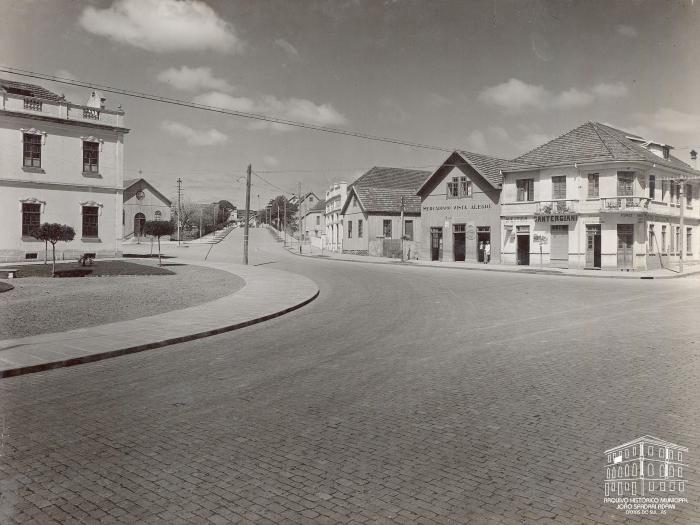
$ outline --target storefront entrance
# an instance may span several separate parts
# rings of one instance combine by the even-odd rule
[[[568,225],[552,225],[550,230],[551,236],[550,261],[550,265],[555,267],[568,268],[569,239],[569,234]]]
[[[443,239],[443,235],[442,228],[438,227],[431,227],[431,261],[437,261],[441,260],[442,253]]]
[[[529,226],[517,226],[517,265],[530,265],[530,237]]]
[[[454,261],[459,262],[464,262],[466,254],[466,224],[453,224],[453,249]]]
[[[477,227],[477,259],[479,263],[486,262],[486,243],[490,244],[491,238],[490,227]]]
[[[634,230],[634,224],[617,224],[617,231],[618,240],[617,247],[617,263],[618,269],[625,270],[629,270],[633,269],[633,252]]]
[[[586,251],[585,268],[601,268],[601,226],[598,224],[586,225]]]

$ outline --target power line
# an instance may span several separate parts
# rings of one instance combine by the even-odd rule
[[[272,187],[281,191],[286,194],[289,193],[289,194],[293,194],[294,192],[286,190],[285,189],[270,182],[261,176],[254,170],[251,172],[258,178]]]
[[[452,149],[394,138],[374,135],[367,133],[317,125],[260,114],[250,113],[228,109],[150,94],[95,83],[69,79],[27,70],[0,65],[0,72],[8,73],[26,77],[33,78],[112,93],[173,105],[185,107],[250,119],[285,125],[325,133],[342,135],[361,139],[407,146],[424,149],[448,152],[455,151]]]

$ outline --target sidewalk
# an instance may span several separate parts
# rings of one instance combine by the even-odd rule
[[[308,244],[302,243],[302,254],[299,253],[299,243],[296,239],[288,240],[286,247],[290,253],[307,257],[322,258],[330,260],[350,262],[359,262],[375,264],[395,264],[411,266],[416,266],[499,272],[579,277],[630,279],[675,279],[700,274],[700,264],[686,263],[684,271],[681,275],[676,268],[639,271],[599,270],[565,269],[543,266],[533,264],[529,266],[517,266],[492,263],[488,264],[461,262],[449,262],[418,260],[412,259],[402,263],[399,259],[371,256],[343,254],[321,250]]]
[[[201,338],[241,328],[280,316],[301,307],[315,299],[319,292],[315,283],[306,277],[284,271],[225,263],[206,262],[178,258],[178,262],[209,267],[229,272],[245,279],[245,285],[234,294],[200,305],[148,317],[62,332],[45,334],[15,339],[0,340],[0,378],[47,370],[105,359]]]

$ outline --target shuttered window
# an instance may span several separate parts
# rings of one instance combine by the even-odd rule
[[[552,196],[553,200],[566,200],[566,176],[556,176],[552,178]]]
[[[520,179],[516,181],[517,195],[517,201],[523,202],[524,201],[534,201],[534,179]]]
[[[617,173],[618,181],[618,196],[633,196],[633,188],[634,172],[621,172],[623,171]]]

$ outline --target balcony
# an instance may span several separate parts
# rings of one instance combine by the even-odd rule
[[[650,198],[646,197],[620,196],[619,197],[605,198],[600,198],[600,212],[640,212],[645,211],[649,208]]]
[[[567,214],[568,213],[577,213],[579,201],[577,200],[554,200],[552,201],[536,201],[535,214],[536,215]]]

